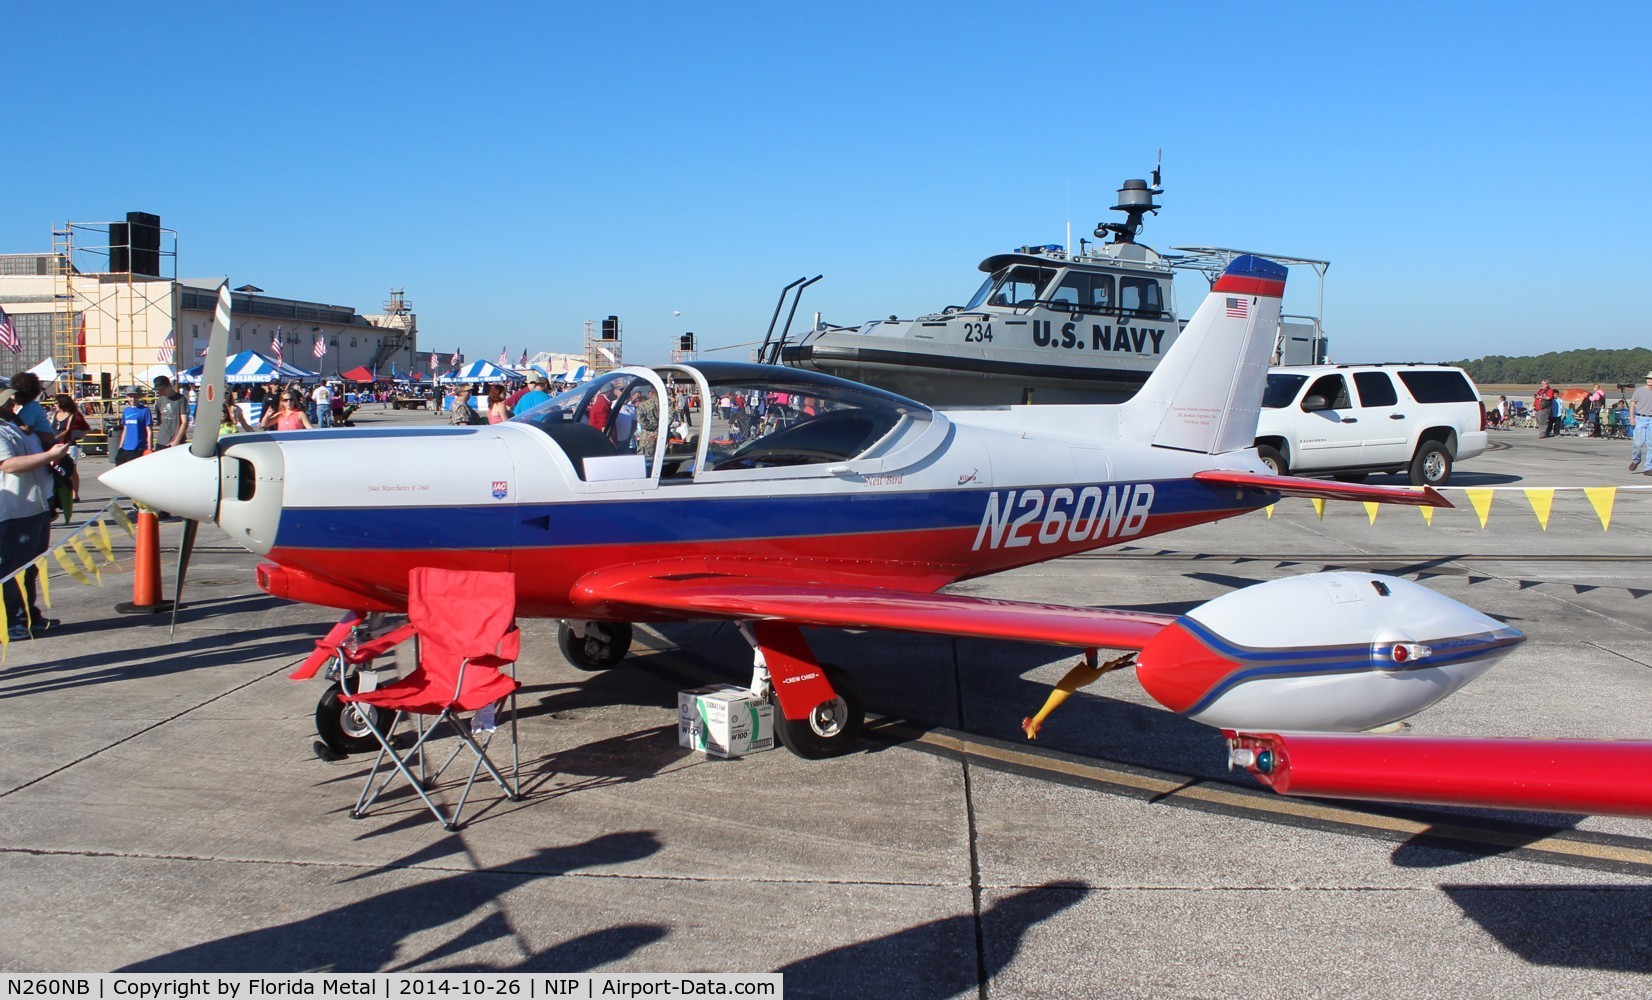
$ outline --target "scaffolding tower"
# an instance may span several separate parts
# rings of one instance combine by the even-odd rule
[[[118,393],[121,387],[148,384],[143,376],[159,364],[177,371],[181,337],[177,329],[180,301],[177,273],[177,233],[157,226],[157,245],[153,250],[156,274],[134,273],[136,261],[130,227],[122,239],[116,239],[117,227],[129,227],[129,222],[68,222],[53,229],[53,288],[52,359],[58,370],[78,380],[106,374],[112,391]],[[170,358],[166,355],[164,338],[172,334]]]
[[[611,316],[600,322],[600,335],[598,321],[584,320],[584,338],[586,363],[592,377],[623,366],[623,343],[621,326],[617,316]]]

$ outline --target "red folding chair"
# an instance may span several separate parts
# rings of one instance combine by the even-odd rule
[[[415,640],[417,666],[406,676],[374,690],[342,690],[340,700],[374,706],[380,718],[394,712],[388,727],[363,712],[362,717],[381,747],[351,816],[361,818],[399,773],[447,830],[453,831],[479,773],[484,769],[512,802],[520,799],[515,667],[521,636],[514,623],[515,578],[513,573],[451,570],[423,567],[411,570],[407,625],[342,654],[354,663],[366,663],[411,637]],[[430,795],[443,772],[467,748],[476,760],[450,817],[442,812]],[[497,709],[508,704],[512,776],[508,782],[486,752],[499,722]],[[458,740],[449,757],[428,775],[424,750],[445,722]],[[418,737],[410,749],[399,755],[392,745],[398,725],[408,716],[419,720]],[[473,713],[467,723],[459,714]],[[411,769],[417,756],[418,775]],[[341,671],[341,686],[349,684]]]

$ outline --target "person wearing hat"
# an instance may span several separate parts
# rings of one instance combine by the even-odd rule
[[[122,411],[120,439],[118,443],[115,460],[117,466],[140,456],[150,448],[153,425],[151,411],[143,402],[142,390],[134,386],[128,392],[128,404]]]
[[[154,436],[153,449],[158,450],[183,444],[190,424],[188,401],[176,388],[169,377],[162,375],[152,380],[156,396],[154,420]]]
[[[1645,384],[1637,388],[1630,399],[1629,412],[1632,435],[1632,451],[1629,467],[1631,472],[1642,466],[1642,475],[1652,475],[1652,468],[1645,468],[1649,441],[1652,437],[1652,372],[1647,372]]]
[[[550,399],[549,386],[549,380],[543,377],[536,377],[529,384],[529,390],[521,394],[516,401],[507,400],[515,413],[521,413]]]
[[[52,515],[49,502],[53,479],[47,466],[68,454],[69,444],[60,441],[42,449],[36,437],[27,431],[17,411],[14,389],[0,390],[0,581],[23,569],[16,580],[1,584],[5,589],[9,639],[25,639],[60,624],[57,620],[45,618],[35,603],[38,570],[31,564],[48,550]]]

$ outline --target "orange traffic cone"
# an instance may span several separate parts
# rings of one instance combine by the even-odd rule
[[[117,603],[115,610],[123,614],[146,614],[172,611],[172,602],[161,600],[161,574],[159,552],[159,522],[155,511],[139,510],[136,521],[133,601]]]

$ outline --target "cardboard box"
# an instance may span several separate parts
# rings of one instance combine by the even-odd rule
[[[679,745],[722,758],[731,758],[770,749],[774,746],[773,706],[747,689],[731,685],[717,685],[679,692]]]

